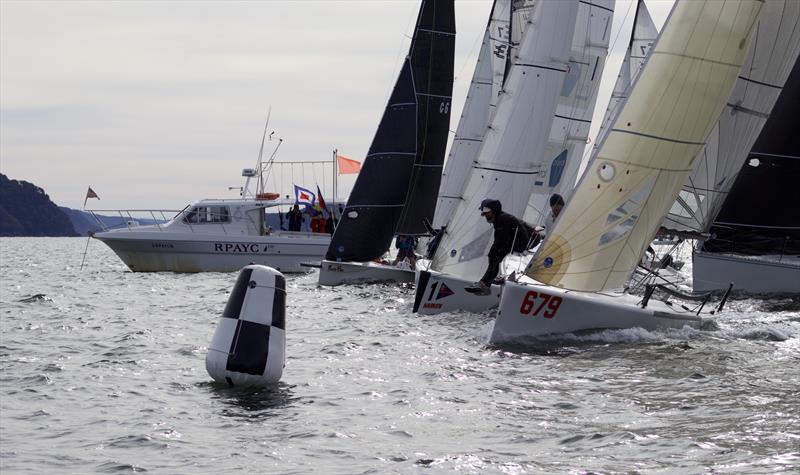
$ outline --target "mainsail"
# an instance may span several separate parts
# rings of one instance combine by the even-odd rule
[[[550,211],[549,198],[554,193],[560,193],[566,200],[572,194],[582,156],[589,138],[589,132],[607,56],[613,15],[614,0],[595,0],[580,3],[570,53],[568,68],[559,96],[544,157],[548,157],[537,175],[533,176],[531,194],[525,214],[525,221],[536,224],[543,224]]]
[[[474,162],[452,219],[445,231],[432,262],[433,269],[460,276],[480,273],[491,238],[491,227],[479,222],[478,206],[483,198],[501,199],[504,210],[521,217],[530,196],[532,177],[542,169],[543,155],[559,94],[568,68],[569,48],[573,35],[578,7],[578,1],[535,2],[531,18],[532,24],[525,29],[517,56],[507,76],[497,104],[497,109],[486,132],[480,152]]]
[[[497,98],[504,79],[507,59],[510,53],[511,0],[496,0],[493,5],[491,16],[486,28],[473,77],[470,85],[456,132],[442,175],[442,180],[433,223],[433,227],[438,229],[448,224],[459,201],[472,164],[475,160],[491,117],[496,109]]]
[[[768,2],[763,6],[746,59],[729,99],[705,145],[698,155],[693,168],[663,224],[666,229],[707,233],[727,194],[767,119],[800,52],[800,2],[793,0],[776,0]]]
[[[423,218],[432,219],[448,135],[453,78],[455,24],[453,0],[423,0],[419,12],[409,54],[406,58],[370,148],[326,255],[328,260],[365,262],[381,256],[388,248],[395,233],[419,235],[425,233]]]
[[[800,255],[800,154],[800,136],[797,132],[796,118],[800,105],[800,61],[795,60],[794,67],[767,122],[747,158],[747,162],[738,175],[710,231],[713,238],[705,241],[703,250],[709,252],[730,252],[752,255]]]
[[[744,60],[762,2],[758,0],[695,0],[677,2],[644,67],[599,149],[589,164],[575,192],[527,269],[527,274],[538,281],[571,290],[596,291],[622,287],[637,265],[691,169],[693,161],[724,107]]]

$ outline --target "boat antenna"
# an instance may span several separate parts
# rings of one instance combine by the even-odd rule
[[[262,169],[263,152],[270,118],[271,114],[271,104],[269,107],[264,129],[256,166],[256,170],[258,174],[258,184],[256,194],[263,192],[264,184]],[[270,134],[270,140],[272,135]]]

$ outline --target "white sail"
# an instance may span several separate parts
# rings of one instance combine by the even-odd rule
[[[510,38],[511,0],[496,0],[483,39],[476,66],[452,145],[444,169],[433,224],[437,229],[448,224],[461,197],[467,177],[480,148],[491,117],[496,108],[498,94],[502,86],[510,47]]]
[[[663,224],[668,229],[683,231],[708,232],[749,152],[753,146],[779,95],[800,52],[800,3],[796,0],[775,0],[766,3],[762,9],[744,65],[729,99],[706,143],[696,158],[694,168],[687,179]]]
[[[693,0],[677,2],[644,67],[599,149],[589,164],[575,192],[527,269],[528,275],[540,282],[578,291],[597,291],[620,287],[626,282],[670,207],[727,100],[743,63],[762,2],[758,0]]]
[[[566,199],[571,195],[574,188],[580,162],[589,137],[589,131],[608,51],[615,0],[594,0],[590,2],[580,2],[575,29],[573,37],[567,74],[561,89],[547,145],[544,154],[545,160],[539,174],[532,177],[532,191],[524,217],[528,223],[543,224],[549,212],[549,197],[554,193],[559,193]]]
[[[558,97],[566,72],[579,2],[575,1],[535,2],[532,12],[531,23],[524,32],[518,55],[509,72],[499,98],[496,112],[485,135],[483,145],[470,171],[470,175],[449,226],[445,230],[432,263],[432,268],[458,276],[478,276],[485,265],[486,254],[491,241],[492,229],[479,215],[479,203],[485,198],[499,199],[506,211],[519,216],[524,212],[531,190],[531,178],[543,168],[543,155]]]
[[[598,132],[593,145],[593,153],[599,147],[620,105],[629,94],[631,86],[638,76],[654,42],[658,35],[658,31],[643,0],[638,0],[631,37],[628,47],[625,52],[623,62]]]

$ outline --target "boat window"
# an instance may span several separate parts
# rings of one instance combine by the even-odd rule
[[[184,222],[191,224],[222,223],[230,223],[230,214],[228,206],[202,206],[193,208],[186,213],[184,218]]]

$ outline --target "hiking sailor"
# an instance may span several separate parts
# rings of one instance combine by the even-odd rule
[[[492,199],[483,199],[480,207],[481,215],[494,227],[494,241],[488,253],[489,266],[480,281],[464,288],[467,292],[479,295],[487,295],[491,293],[490,287],[499,273],[502,261],[511,251],[521,252],[538,243],[538,237],[531,226],[511,214],[503,212],[500,201]],[[533,235],[535,242],[529,243]]]

